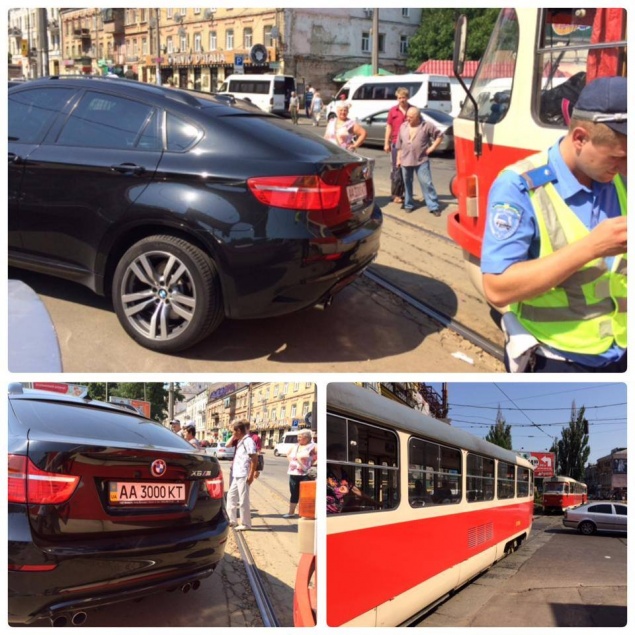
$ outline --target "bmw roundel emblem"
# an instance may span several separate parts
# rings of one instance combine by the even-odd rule
[[[151,465],[151,471],[152,475],[156,477],[160,477],[164,475],[167,469],[167,466],[164,460],[159,459],[154,461]]]

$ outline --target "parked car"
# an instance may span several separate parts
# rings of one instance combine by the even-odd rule
[[[592,502],[565,511],[563,519],[563,526],[578,529],[579,532],[585,535],[591,535],[599,531],[627,532],[627,505],[613,502]]]
[[[371,161],[347,152],[308,131],[288,126],[287,121],[236,102],[230,103],[201,92],[178,90],[129,80],[100,77],[52,77],[30,81],[9,91],[9,243],[9,264],[80,282],[99,294],[110,295],[123,329],[142,346],[170,354],[189,348],[213,332],[225,317],[240,319],[278,316],[326,302],[363,272],[378,252],[382,215],[375,201]]]
[[[453,117],[446,113],[438,110],[427,108],[421,109],[421,114],[424,121],[429,122],[436,126],[444,135],[443,139],[437,150],[439,153],[454,152]],[[367,145],[378,145],[383,147],[385,142],[386,123],[389,110],[385,109],[363,118],[360,122],[367,132],[367,136],[364,143]]]
[[[25,625],[46,617],[56,626],[83,624],[91,608],[169,590],[198,588],[201,580],[211,575],[224,554],[228,528],[223,495],[223,478],[218,461],[201,452],[160,424],[116,405],[58,394],[23,390],[20,384],[10,386],[8,408],[8,622]]]
[[[207,453],[219,459],[233,459],[235,452],[235,447],[227,447],[226,442],[212,442],[209,448],[206,449]]]

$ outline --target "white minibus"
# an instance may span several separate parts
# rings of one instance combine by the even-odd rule
[[[399,75],[360,77],[354,77],[343,85],[327,108],[327,118],[335,117],[335,106],[339,100],[344,99],[349,103],[350,107],[349,115],[353,118],[360,119],[397,104],[395,92],[400,87],[407,88],[410,94],[409,101],[412,105],[421,108],[431,108],[450,113],[452,109],[452,104],[450,80],[447,76],[417,73]]]
[[[277,114],[282,114],[288,111],[289,99],[292,91],[296,91],[295,77],[284,75],[262,74],[232,74],[225,79],[218,93],[223,94],[230,94],[237,98],[248,100],[265,112]]]

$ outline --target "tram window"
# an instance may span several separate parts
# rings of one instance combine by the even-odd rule
[[[468,453],[467,458],[467,473],[466,477],[467,497],[468,502],[490,501],[494,499],[494,460]]]
[[[514,498],[515,488],[514,484],[515,482],[515,466],[501,461],[498,464],[497,495],[498,499],[505,499]]]
[[[626,11],[612,12],[609,25],[605,9],[590,8],[580,11],[573,8],[565,9],[543,9],[541,29],[538,45],[542,52],[537,55],[537,68],[542,70],[540,81],[539,120],[546,124],[563,126],[567,123],[565,116],[569,114],[588,78],[600,75],[617,75],[625,69],[626,59],[626,47],[608,47],[609,43],[626,39]]]
[[[517,495],[519,497],[526,497],[530,495],[530,481],[531,471],[527,468],[518,467]]]
[[[416,507],[440,505],[460,502],[462,497],[461,456],[460,450],[415,438],[410,438],[408,452],[408,496],[410,505]]]
[[[327,422],[327,513],[353,513],[393,509],[398,506],[400,498],[399,491],[398,437],[393,431],[355,421],[336,415],[328,414]]]

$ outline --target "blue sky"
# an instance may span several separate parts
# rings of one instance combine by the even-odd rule
[[[534,451],[545,451],[550,448],[554,437],[561,438],[561,429],[569,424],[572,402],[578,409],[585,405],[585,415],[589,422],[589,443],[591,450],[589,462],[593,463],[616,447],[627,447],[627,391],[625,383],[574,383],[552,382],[547,383],[502,381],[484,383],[478,382],[464,383],[448,382],[449,416],[452,420],[452,425],[484,438],[495,421],[499,404],[506,421],[512,428],[512,442],[515,450]],[[429,383],[437,392],[441,392],[441,383]]]

